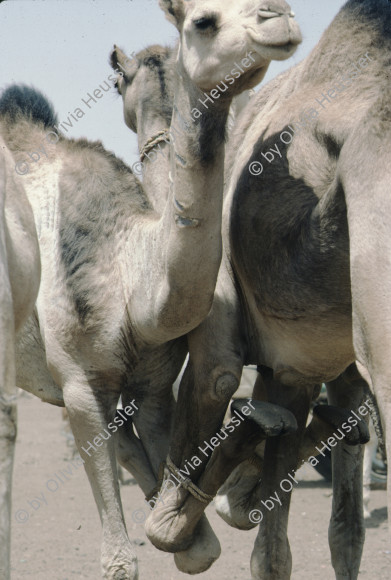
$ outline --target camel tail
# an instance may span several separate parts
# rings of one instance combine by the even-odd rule
[[[23,119],[29,120],[35,123],[42,123],[46,129],[53,127],[57,124],[58,120],[57,116],[53,107],[49,100],[39,91],[25,85],[15,85],[10,86],[4,90],[0,98],[0,115],[8,122],[14,123]]]
[[[370,414],[375,430],[379,442],[379,446],[382,452],[384,457],[386,457],[386,451],[384,431],[381,422],[379,409],[376,397],[372,392],[368,385],[366,386],[365,393],[366,397],[370,399],[371,403]]]

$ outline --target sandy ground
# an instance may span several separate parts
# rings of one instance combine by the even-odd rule
[[[62,580],[77,579],[99,580],[100,521],[83,467],[70,462],[59,409],[42,403],[30,395],[23,395],[19,400],[19,428],[14,475],[13,514],[12,580],[24,579],[35,580]],[[310,466],[306,465],[300,471],[300,482],[293,493],[289,533],[293,558],[292,580],[334,580],[328,548],[327,531],[332,499],[330,487]],[[122,497],[129,534],[139,559],[140,580],[180,580],[190,577],[177,571],[171,555],[157,551],[146,538],[142,524],[137,524],[132,520],[141,516],[144,509],[143,495],[135,485],[122,486]],[[250,580],[249,562],[256,531],[242,532],[232,529],[220,519],[210,505],[206,511],[210,521],[222,544],[222,555],[210,570],[198,577],[204,580]],[[359,578],[370,580],[391,580],[391,543],[387,533],[386,491],[374,491],[370,508],[374,510],[372,518],[367,522],[367,536]]]

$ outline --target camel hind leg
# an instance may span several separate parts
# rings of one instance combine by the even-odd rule
[[[376,396],[386,440],[387,454],[391,456],[391,370],[390,366],[391,346],[391,238],[390,233],[391,217],[391,148],[390,111],[380,100],[371,110],[370,117],[363,120],[356,132],[352,134],[342,149],[339,164],[339,178],[345,194],[349,232],[353,330],[353,342],[357,362],[368,371],[369,381]],[[388,508],[391,513],[391,470],[388,472]],[[374,118],[379,126],[371,126]],[[363,133],[365,137],[365,146],[363,146]]]
[[[363,516],[363,480],[362,473],[363,449],[361,445],[351,446],[346,443],[346,439],[342,439],[332,450],[333,494],[332,513],[329,528],[329,540],[332,562],[337,580],[356,580],[358,576],[365,536],[365,528]],[[363,400],[365,381],[360,377],[354,377],[350,380],[350,369],[335,380],[327,384],[328,399],[330,404],[352,410],[358,414],[358,409]]]
[[[251,572],[253,580],[289,580],[291,576],[292,560],[287,531],[291,494],[296,482],[294,478],[297,467],[299,449],[303,438],[314,386],[302,387],[285,386],[274,379],[273,370],[262,367],[261,376],[266,388],[269,402],[282,406],[292,412],[296,418],[298,427],[297,431],[292,434],[277,437],[266,440],[265,451],[262,474],[262,483],[257,489],[257,509],[252,511],[248,516],[260,523],[251,558]]]

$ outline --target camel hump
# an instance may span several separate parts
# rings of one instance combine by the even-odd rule
[[[6,117],[9,121],[14,122],[18,121],[24,118],[36,123],[41,123],[46,127],[53,127],[57,124],[58,120],[53,106],[47,98],[39,91],[26,85],[18,84],[14,84],[5,89],[0,98],[0,115]]]

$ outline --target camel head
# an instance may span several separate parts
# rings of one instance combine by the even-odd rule
[[[136,133],[140,130],[140,123],[145,120],[145,115],[156,124],[156,131],[170,126],[173,103],[173,50],[155,44],[136,54],[134,53],[129,57],[116,45],[110,55],[110,63],[117,75],[115,85],[123,100],[125,124]]]
[[[246,89],[251,88],[260,82],[265,74],[271,60],[283,60],[292,56],[302,39],[300,29],[289,6],[285,0],[158,0],[167,17],[176,27],[180,34],[180,40],[178,56],[178,64],[196,86],[203,91],[212,91],[220,81],[230,82],[231,97]],[[244,71],[237,78],[238,66]]]

